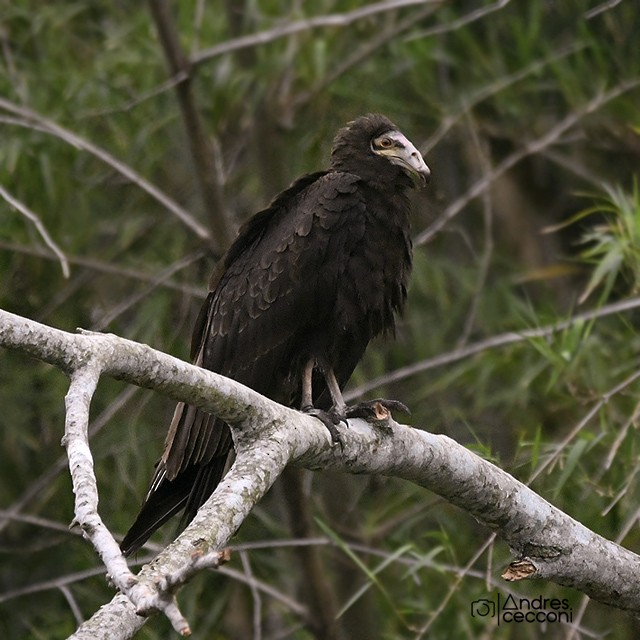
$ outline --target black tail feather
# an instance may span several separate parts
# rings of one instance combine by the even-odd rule
[[[225,469],[226,456],[213,458],[207,465],[189,466],[173,480],[164,479],[154,491],[147,498],[143,504],[139,514],[119,546],[126,557],[139,549],[158,528],[183,509],[185,510],[180,522],[180,529],[184,528],[195,516],[199,508],[211,495],[220,481]]]
[[[173,481],[164,480],[157,489],[147,497],[136,519],[122,541],[120,547],[125,556],[132,554],[140,548],[155,531],[174,515],[178,513],[184,506],[192,489],[197,473],[197,468],[193,467],[186,470]]]

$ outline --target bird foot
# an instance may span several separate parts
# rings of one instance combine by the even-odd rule
[[[408,407],[399,401],[378,398],[370,401],[361,402],[355,405],[345,407],[342,411],[334,407],[327,411],[315,408],[311,405],[303,406],[300,411],[316,418],[323,423],[331,435],[332,445],[338,444],[344,450],[344,442],[336,426],[341,422],[348,426],[347,419],[352,418],[361,418],[368,422],[382,424],[388,422],[392,411],[398,411],[406,414],[410,414]]]
[[[301,408],[301,411],[306,414],[314,417],[321,421],[325,426],[331,435],[332,445],[338,444],[344,449],[344,443],[340,434],[336,427],[340,422],[344,422],[346,425],[346,417],[333,408],[328,411],[317,409],[311,405],[308,405]]]
[[[409,408],[400,401],[379,398],[369,401],[365,401],[352,406],[347,407],[345,416],[348,418],[361,418],[367,421],[374,422],[379,422],[388,420],[391,416],[391,411],[398,411],[406,414],[410,414]]]

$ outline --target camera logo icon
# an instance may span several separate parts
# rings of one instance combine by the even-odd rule
[[[472,602],[471,605],[471,615],[474,617],[494,617],[496,614],[496,606],[494,602],[490,600],[486,599],[479,599]]]

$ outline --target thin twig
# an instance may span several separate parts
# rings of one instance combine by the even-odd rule
[[[11,509],[2,509],[0,512],[0,522],[5,521],[9,522],[14,521],[33,525],[42,528],[70,535],[76,535],[73,531],[69,529],[68,524],[40,517],[27,514],[21,514],[16,512]]]
[[[476,552],[452,581],[447,592],[436,609],[432,612],[427,621],[419,630],[414,640],[421,640],[427,632],[436,619],[444,609],[446,605],[458,589],[460,583],[481,556],[493,543],[497,534],[492,534]]]
[[[620,4],[622,0],[607,0],[607,1],[591,9],[584,14],[585,19],[589,20],[599,15],[604,12],[609,10],[615,7]]]
[[[430,28],[412,35],[407,40],[409,41],[428,37],[457,30],[489,14],[502,9],[509,4],[511,0],[499,0],[493,4],[485,6],[470,12],[456,19]]]
[[[24,204],[9,193],[4,187],[0,186],[0,196],[14,208],[32,223],[45,243],[54,253],[61,265],[62,271],[65,278],[69,278],[70,272],[68,260],[63,252],[53,240],[39,217]]]
[[[640,296],[620,301],[578,314],[564,321],[533,329],[526,329],[519,332],[506,332],[469,345],[460,349],[456,349],[393,371],[372,380],[345,394],[345,400],[353,400],[376,388],[411,377],[425,371],[447,365],[470,357],[488,350],[528,341],[532,339],[549,337],[578,323],[584,322],[635,309],[640,307]]]
[[[82,112],[78,115],[78,119],[101,118],[112,115],[130,111],[144,102],[174,89],[175,86],[185,81],[188,77],[188,73],[184,71],[179,72],[150,90],[137,95],[137,96],[118,106],[100,109],[96,109]]]
[[[233,39],[203,50],[191,57],[192,64],[197,65],[216,57],[243,49],[264,45],[278,39],[302,32],[321,27],[345,27],[359,20],[377,14],[393,11],[405,7],[426,4],[442,4],[444,0],[385,0],[374,4],[370,4],[352,11],[339,14],[332,14],[305,19],[281,25],[269,30]]]
[[[98,272],[150,283],[154,282],[158,286],[193,296],[199,299],[204,299],[207,294],[206,288],[177,282],[170,280],[164,280],[157,282],[158,274],[150,273],[137,269],[121,266],[107,262],[81,256],[67,255],[67,259],[70,265],[77,265]],[[0,239],[0,250],[24,254],[48,260],[57,260],[56,255],[39,246],[33,247],[5,241]],[[206,252],[201,252],[200,257],[204,256]]]
[[[211,235],[220,254],[231,244],[235,233],[225,205],[222,185],[217,178],[214,160],[215,149],[209,140],[209,135],[205,132],[196,102],[190,75],[191,64],[182,48],[176,26],[166,0],[149,0],[149,6],[172,77],[182,74],[185,80],[176,84],[175,88],[198,184],[211,229]]]
[[[495,166],[493,170],[471,186],[465,194],[448,206],[438,219],[414,239],[414,245],[419,246],[428,242],[453,218],[473,200],[480,195],[492,185],[495,180],[526,157],[539,153],[559,140],[563,134],[576,125],[581,119],[597,110],[610,101],[635,88],[640,86],[640,78],[635,78],[622,82],[610,91],[598,93],[594,98],[580,108],[573,111],[543,135],[527,143],[520,149],[505,158]]]
[[[457,341],[456,348],[461,348],[466,344],[471,333],[476,319],[477,312],[488,274],[494,247],[493,236],[493,207],[491,193],[488,189],[482,196],[483,225],[484,247],[476,271],[477,275],[474,287],[474,293],[472,297],[470,307],[466,314],[465,322],[461,335]],[[479,166],[485,174],[491,173],[491,163],[476,130],[474,121],[469,114],[469,123],[468,127],[473,145],[477,153]]]
[[[37,478],[25,489],[17,500],[0,512],[0,533],[4,530],[12,520],[24,519],[28,522],[34,516],[19,515],[25,507],[38,497],[45,488],[49,486],[58,475],[67,468],[67,459],[66,455],[61,455]],[[136,387],[127,387],[94,419],[89,432],[90,437],[97,435],[109,422],[118,411],[127,406],[128,402],[137,395],[140,389]],[[68,526],[64,528],[68,531]]]
[[[629,418],[625,422],[623,426],[619,429],[615,439],[607,455],[602,463],[601,472],[603,473],[610,469],[619,448],[626,437],[629,429],[632,425],[635,426],[640,415],[640,402],[637,402]]]
[[[435,11],[434,7],[430,6],[409,16],[395,24],[388,26],[377,35],[364,43],[353,53],[344,60],[340,60],[336,68],[328,72],[311,88],[299,94],[294,101],[295,107],[298,108],[310,102],[341,76],[371,56],[376,51],[409,29],[415,26],[415,24]]]
[[[77,602],[70,588],[66,585],[60,585],[59,588],[60,591],[64,596],[67,601],[76,621],[76,624],[79,625],[83,623],[85,619]]]
[[[475,91],[471,96],[465,99],[456,112],[446,115],[441,121],[437,129],[420,148],[423,155],[427,154],[446,134],[451,128],[476,106],[487,99],[497,94],[529,76],[538,72],[548,65],[584,49],[585,44],[572,45],[562,48],[552,54],[530,64],[514,73],[499,78]]]
[[[187,211],[157,187],[143,177],[128,165],[119,160],[103,149],[47,118],[26,107],[14,103],[0,96],[0,108],[19,116],[21,120],[10,121],[5,119],[5,124],[11,124],[50,134],[62,140],[77,149],[85,151],[96,157],[129,180],[161,204],[197,235],[201,240],[211,240],[206,228]]]
[[[99,566],[81,571],[56,577],[52,579],[13,588],[9,590],[0,593],[0,603],[4,603],[23,596],[35,594],[60,588],[66,585],[73,584],[96,576],[105,575],[105,570],[104,566]]]
[[[590,421],[609,401],[612,397],[618,394],[640,377],[640,369],[603,394],[600,398],[583,417],[555,447],[554,452],[537,467],[527,482],[527,486],[531,485],[538,476],[556,460],[565,448],[575,437]]]
[[[249,556],[245,550],[239,554],[240,556],[245,576],[246,576],[252,598],[253,606],[253,636],[254,640],[261,640],[262,636],[262,628],[261,624],[262,614],[262,601],[251,566]]]
[[[147,287],[144,287],[139,291],[122,301],[107,313],[102,316],[92,327],[92,331],[102,331],[120,315],[148,296],[151,292],[176,273],[200,259],[202,255],[199,251],[194,254],[188,255],[165,268],[152,280]]]

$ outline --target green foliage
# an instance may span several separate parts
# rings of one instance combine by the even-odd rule
[[[275,38],[282,25],[373,6],[357,0],[286,3],[281,1],[204,3],[188,0],[170,6],[183,48],[190,55],[252,33],[272,34],[253,45],[199,61],[190,80],[195,102],[212,145],[226,213],[236,226],[300,173],[324,166],[334,130],[363,111],[385,111],[426,153],[435,178],[426,192],[415,196],[414,230],[419,235],[461,198],[464,203],[430,242],[417,246],[407,311],[394,340],[376,340],[351,381],[352,395],[377,379],[369,394],[399,398],[411,407],[414,426],[448,434],[504,468],[590,528],[638,552],[637,513],[639,357],[638,311],[630,310],[556,327],[587,308],[596,310],[638,293],[640,278],[640,198],[638,189],[640,52],[637,45],[640,17],[633,3],[603,4],[582,0],[518,3],[426,3]],[[0,186],[37,216],[71,265],[69,280],[32,222],[0,197],[0,307],[64,329],[99,327],[188,359],[189,334],[216,256],[210,247],[135,180],[71,141],[69,133],[85,140],[154,184],[206,228],[218,211],[208,211],[201,195],[182,115],[147,3],[17,1],[3,4],[0,28]],[[310,487],[322,563],[333,585],[348,638],[538,638],[544,631],[538,624],[516,629],[470,615],[471,602],[498,596],[569,598],[575,621],[588,634],[634,639],[638,632],[627,614],[590,603],[580,615],[581,594],[540,581],[507,585],[499,576],[512,557],[499,540],[482,549],[490,535],[469,516],[413,485],[392,480],[316,473]],[[3,352],[0,356],[0,635],[4,638],[62,638],[77,627],[74,610],[87,617],[112,596],[92,549],[66,527],[73,517],[70,484],[60,450],[67,380],[52,368]],[[274,541],[289,539],[284,492],[277,485],[242,527],[235,542],[246,544],[244,565],[235,554],[229,575],[201,575],[181,592],[180,601],[198,639],[252,637],[254,614],[261,619],[263,637],[313,638],[304,618],[290,603],[304,604],[305,583],[295,547]],[[101,514],[114,531],[123,533],[132,521],[160,451],[172,408],[165,399],[104,379],[92,407],[92,442],[101,492]],[[154,619],[138,635],[150,639],[171,637],[167,621]],[[559,137],[534,147],[565,120],[571,124]],[[567,627],[548,625],[545,637],[566,637]],[[490,173],[521,152],[509,172]],[[491,340],[512,332],[521,338],[493,345]],[[174,532],[170,524],[156,539],[168,541]],[[273,589],[252,591],[253,577]],[[618,88],[618,95],[598,103],[598,98]],[[522,333],[548,327],[542,336]]]
[[[577,221],[594,214],[602,218],[602,222],[590,226],[582,236],[581,243],[586,247],[580,252],[580,257],[594,266],[592,273],[586,288],[581,297],[582,302],[601,284],[604,289],[603,298],[608,298],[619,276],[623,277],[629,284],[630,293],[637,293],[640,281],[640,197],[637,181],[634,181],[632,193],[625,193],[620,187],[605,185],[605,193],[597,200],[595,205],[579,213],[572,221]]]

